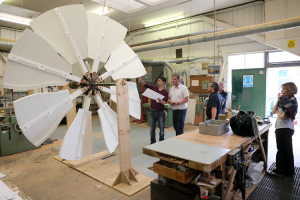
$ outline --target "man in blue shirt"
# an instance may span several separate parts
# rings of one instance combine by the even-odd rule
[[[226,103],[228,95],[227,92],[224,91],[225,84],[223,82],[219,82],[219,88],[218,93],[223,97],[224,101],[222,103],[222,110],[220,114],[225,114]]]
[[[218,92],[219,91],[219,87],[218,83],[214,82],[211,82],[208,87],[208,93],[210,93],[209,98],[206,109],[206,115],[208,119],[212,119],[213,120],[218,119],[218,115],[221,114],[222,108],[222,103],[224,100]]]

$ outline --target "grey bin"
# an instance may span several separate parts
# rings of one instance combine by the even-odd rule
[[[199,133],[203,134],[212,135],[218,136],[223,134],[229,131],[230,129],[229,122],[224,120],[209,120],[199,123]]]

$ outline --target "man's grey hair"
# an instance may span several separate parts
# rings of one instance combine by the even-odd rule
[[[181,77],[178,73],[174,73],[172,76],[172,77],[176,76],[179,81],[181,79]]]
[[[218,83],[214,82],[209,83],[211,84],[211,88],[215,88],[214,89],[215,92],[219,90],[219,86]]]
[[[219,84],[222,83],[223,87],[225,87],[225,83],[223,82],[219,82]]]

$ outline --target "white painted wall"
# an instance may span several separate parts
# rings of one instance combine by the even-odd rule
[[[248,52],[253,52],[269,50],[273,50],[273,48],[269,46],[262,44],[258,42],[253,42],[252,40],[242,37],[241,38],[237,38],[221,40],[219,41],[221,48],[222,54],[225,60],[224,67],[224,72],[221,78],[222,81],[224,77],[225,84],[229,81],[227,76],[228,64],[227,59],[229,54],[234,54]],[[179,48],[183,48],[183,57],[194,56],[213,56],[213,42],[205,42],[207,43],[202,43],[182,46],[142,52],[138,53],[139,57],[156,58],[174,58],[176,57],[175,53],[175,49]],[[180,64],[171,64],[175,67],[176,72],[186,70],[189,76],[189,69],[194,67],[199,69],[199,74],[207,74],[207,70],[202,70],[202,62],[210,62],[214,60],[198,60],[194,62],[187,62]],[[170,70],[167,70],[167,85],[168,91],[172,85],[171,78],[171,74]],[[230,96],[227,105],[231,109],[231,99]],[[216,75],[215,82],[219,78]],[[187,86],[189,86],[189,77],[188,82]],[[218,52],[215,54],[218,55]],[[218,61],[215,62],[218,64]]]
[[[265,14],[266,22],[270,22],[274,21],[279,20],[300,16],[300,0],[266,0],[265,5]],[[265,41],[266,43],[277,47],[278,48],[300,56],[300,28],[295,28],[286,30],[267,33],[265,35]],[[295,40],[296,43],[295,48],[288,48],[287,46],[288,40]]]
[[[244,8],[227,11],[223,11],[217,14],[217,20],[227,23],[236,27],[242,27],[247,26],[264,23],[265,19],[264,18],[264,3],[258,5],[250,6]],[[189,34],[197,32],[207,31],[213,29],[213,24],[202,21],[202,22],[193,23],[188,25],[181,26],[176,28],[172,28],[165,30],[160,30],[165,28],[165,26],[162,26],[156,29],[152,28],[157,32],[152,33],[148,33],[136,36],[127,44],[132,45],[141,43],[172,37]],[[200,20],[200,16],[199,18],[194,18],[192,21]],[[181,23],[190,22],[187,20]],[[213,15],[209,15],[208,17],[213,17]],[[180,22],[177,23],[180,25]]]
[[[11,29],[8,28],[0,27],[0,37],[3,38],[13,39],[17,40],[23,32],[24,31]]]
[[[229,39],[221,40],[219,42],[221,52],[218,53],[218,44],[216,41],[215,55],[222,55],[224,58],[224,71],[220,79],[226,83],[232,80],[228,80],[228,55],[249,52],[256,52],[270,50],[274,50],[274,48],[245,37],[238,37]],[[264,3],[259,5],[251,6],[249,7],[220,13],[216,16],[218,20],[236,27],[240,27],[264,23]],[[161,58],[176,58],[175,51],[177,49],[182,48],[183,52],[183,57],[196,56],[196,57],[205,56],[214,56],[214,42],[205,42],[196,44],[180,46],[162,49],[143,52],[138,53],[139,57],[154,58],[156,59]],[[149,41],[152,39],[157,40],[161,35],[165,38],[172,37],[180,31],[180,30],[173,28],[172,29],[163,31],[156,33],[149,33],[133,39],[130,44]],[[178,64],[172,64],[177,72],[185,70],[189,76],[189,69],[194,67],[199,69],[199,74],[207,74],[207,70],[202,70],[202,62],[213,62],[213,60],[198,60],[194,62]],[[213,25],[206,22],[199,22],[199,23],[191,25],[191,30],[196,32],[201,31],[209,30],[213,29]],[[172,86],[170,70],[167,70],[167,86],[168,90]],[[184,34],[190,34],[190,24],[185,27],[179,29],[184,29],[179,33]],[[229,99],[227,105],[227,107],[231,108],[231,94],[229,94]],[[218,76],[216,76],[214,81],[218,81]],[[216,61],[216,64],[221,64],[221,62]],[[188,77],[187,86],[189,86],[189,79]],[[264,36],[264,33],[259,35]]]

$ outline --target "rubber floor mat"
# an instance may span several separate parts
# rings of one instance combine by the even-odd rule
[[[269,175],[265,175],[260,182],[246,200],[300,200],[300,168],[296,167],[295,168],[295,175],[292,177],[286,177],[282,179],[277,178]],[[276,167],[275,163],[274,163],[270,166],[269,171],[273,171]]]

